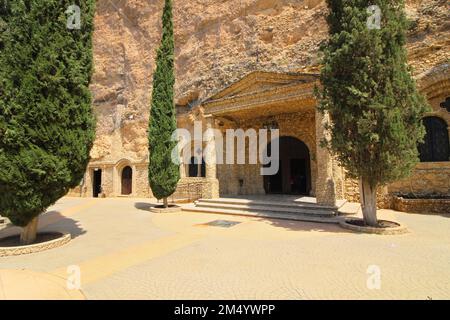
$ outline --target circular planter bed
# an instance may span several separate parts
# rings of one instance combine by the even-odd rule
[[[169,205],[169,207],[165,209],[163,205],[158,205],[149,208],[149,211],[155,213],[174,213],[179,212],[181,211],[181,207],[176,205]]]
[[[51,249],[61,246],[67,243],[71,240],[71,235],[63,233],[55,232],[46,232],[42,233],[38,233],[37,237],[36,242],[30,245],[20,245],[20,235],[16,235],[10,236],[4,238],[0,238],[0,257],[5,256],[11,256],[29,254]]]
[[[390,221],[384,220],[379,220],[379,227],[373,227],[365,225],[364,220],[358,219],[352,218],[354,219],[345,219],[340,222],[340,226],[347,229],[358,232],[375,234],[386,235],[395,235],[409,233],[406,227],[398,223]]]

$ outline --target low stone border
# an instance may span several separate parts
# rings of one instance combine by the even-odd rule
[[[161,206],[154,206],[149,208],[149,211],[153,213],[176,213],[181,211],[181,207],[176,205],[169,205],[169,207],[168,208],[164,208]]]
[[[339,225],[343,228],[354,231],[364,233],[384,235],[395,235],[404,234],[409,232],[407,228],[399,223],[385,220],[379,220],[384,221],[398,225],[396,227],[380,228],[371,227],[367,226],[359,226],[352,224],[348,223],[349,220],[363,220],[361,219],[351,218],[353,219],[344,219],[339,222]]]
[[[399,196],[395,196],[393,202],[394,202],[393,206],[395,210],[410,213],[436,214],[450,214],[450,199],[428,199],[424,198],[412,199],[407,199]]]
[[[35,253],[59,247],[68,243],[71,239],[71,235],[67,233],[61,233],[61,236],[58,238],[50,241],[29,245],[25,246],[7,247],[0,247],[0,257],[9,256],[14,256]]]

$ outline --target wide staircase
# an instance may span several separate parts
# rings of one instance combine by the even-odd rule
[[[281,195],[279,196],[258,196],[236,197],[227,197],[215,199],[201,199],[183,207],[184,211],[215,214],[223,214],[247,216],[292,220],[318,222],[335,223],[339,222],[338,211],[346,202],[345,200],[339,200],[336,206],[324,206],[317,204],[315,198],[309,197],[299,197],[293,196]]]

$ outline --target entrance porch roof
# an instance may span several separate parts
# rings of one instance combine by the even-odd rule
[[[279,73],[263,72],[257,71],[249,74],[240,80],[204,101],[202,105],[204,109],[205,115],[210,115],[240,119],[254,118],[256,116],[272,116],[277,114],[303,111],[309,109],[314,108],[316,104],[316,100],[314,96],[314,87],[319,84],[319,78],[318,74],[306,73]]]

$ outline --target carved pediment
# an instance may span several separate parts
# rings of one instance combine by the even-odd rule
[[[247,75],[243,78],[217,93],[206,101],[210,101],[224,99],[262,92],[294,84],[314,82],[318,79],[318,76],[314,74],[294,73],[277,73],[256,71]]]

